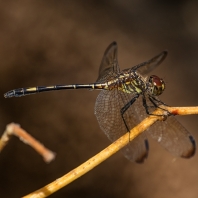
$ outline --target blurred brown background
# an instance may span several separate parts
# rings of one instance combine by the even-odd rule
[[[17,98],[5,99],[2,94],[15,88],[43,85],[82,83],[94,82],[97,78],[98,69],[103,54],[107,46],[114,40],[118,42],[119,51],[118,56],[121,68],[127,68],[151,58],[165,49],[169,50],[169,55],[163,64],[154,73],[164,78],[168,87],[160,99],[172,106],[194,106],[198,104],[198,2],[194,0],[184,1],[131,0],[101,1],[65,1],[6,0],[8,1],[0,1],[0,77],[1,81],[0,92],[1,96],[0,121],[0,130],[2,134],[6,125],[11,122],[19,123],[25,129],[49,148],[57,153],[56,160],[49,164],[45,164],[40,156],[32,149],[13,137],[0,156],[0,197],[21,197],[53,181],[74,168],[107,146],[110,142],[101,131],[94,115],[94,105],[98,92],[83,90],[71,90],[52,92]],[[162,148],[151,139],[149,157],[143,165],[131,163],[118,153],[86,175],[51,196],[55,198],[70,197],[119,197],[170,198],[177,197],[184,198],[189,197],[193,198],[198,196],[198,154],[188,160],[176,158]],[[179,119],[182,123],[198,141],[198,116],[186,116]]]

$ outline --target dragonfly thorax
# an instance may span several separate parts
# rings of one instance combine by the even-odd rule
[[[116,88],[121,91],[127,93],[132,93],[137,92],[135,93],[141,94],[141,93],[146,91],[147,89],[147,85],[144,77],[137,72],[135,71],[131,72],[131,70],[127,71],[126,73],[126,71],[120,74],[119,75],[119,76],[112,84],[114,88]]]
[[[148,89],[150,93],[154,96],[157,96],[162,94],[165,88],[165,82],[163,81],[164,80],[155,75],[151,75],[148,81]]]

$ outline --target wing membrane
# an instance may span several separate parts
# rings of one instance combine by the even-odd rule
[[[117,44],[118,43],[114,42],[110,44],[106,50],[103,56],[100,67],[99,68],[99,75],[97,81],[98,82],[104,82],[108,79],[113,77],[117,75],[116,74],[120,72],[120,71],[117,59]]]
[[[166,121],[162,122],[164,121],[159,122],[152,126],[148,132],[151,136],[154,139],[160,144],[167,150],[173,154],[173,155],[186,158],[192,157],[194,155],[196,147],[195,145],[195,141],[189,132],[173,117],[168,117]]]
[[[147,61],[137,65],[132,68],[134,70],[139,70],[137,71],[144,75],[145,74],[149,73],[151,71],[161,64],[164,60],[166,57],[168,53],[167,51],[163,51],[163,52],[159,54],[151,59]]]
[[[122,119],[120,111],[122,107],[130,101],[134,96],[134,94],[129,94],[119,91],[116,89],[111,91],[105,90],[101,91],[97,98],[95,106],[95,113],[100,126],[100,127],[107,136],[112,142],[116,140],[127,132],[127,130]],[[130,161],[143,162],[146,157],[147,157],[148,153],[148,143],[145,134],[143,133],[136,138],[132,141],[125,147],[122,150],[122,151],[126,158],[130,160]],[[133,112],[132,105],[125,113],[124,115],[127,125],[130,129],[132,128],[139,122],[137,114]]]

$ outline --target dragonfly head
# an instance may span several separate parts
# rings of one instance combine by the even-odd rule
[[[162,94],[165,88],[165,82],[163,81],[164,80],[155,75],[151,75],[149,79],[150,88],[149,88],[151,93],[153,96],[157,96]]]

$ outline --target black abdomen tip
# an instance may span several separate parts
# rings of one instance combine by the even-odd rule
[[[15,96],[13,89],[12,91],[10,91],[4,94],[5,99],[6,98],[10,98]]]
[[[189,158],[191,157],[195,154],[196,150],[196,143],[193,137],[192,137],[190,134],[189,139],[191,143],[191,148],[189,148],[189,150],[187,152],[183,153],[184,154],[180,157]]]

